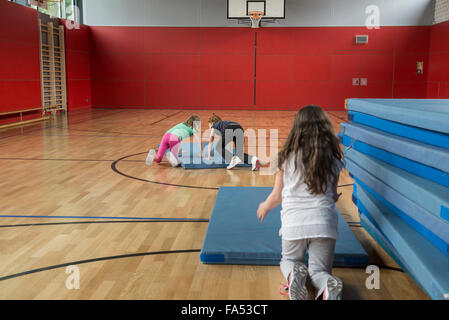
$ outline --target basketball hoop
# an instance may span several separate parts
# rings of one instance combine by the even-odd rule
[[[252,26],[252,28],[259,28],[260,26],[260,22],[263,16],[264,16],[264,12],[262,11],[250,11],[249,13],[248,11],[248,16],[251,20]]]

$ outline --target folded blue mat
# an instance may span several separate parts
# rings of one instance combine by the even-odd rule
[[[393,212],[399,216],[405,222],[429,241],[443,253],[449,256],[449,224],[434,215],[399,193],[359,167],[351,161],[347,159],[347,168],[351,173],[357,183],[373,194],[380,201]]]
[[[204,141],[203,146],[203,154],[201,157],[201,149],[198,143],[182,143],[180,160],[181,162],[181,166],[186,169],[208,169],[225,168],[229,165],[226,164],[224,159],[216,152],[214,152],[215,148],[215,142],[212,151],[212,156],[210,160],[206,159],[208,151],[208,143]],[[251,164],[246,164],[242,163],[236,167],[251,167]],[[235,155],[235,149],[234,152]]]
[[[359,211],[360,221],[361,225],[370,235],[386,252],[405,272],[407,270],[407,266],[406,262],[401,259],[399,254],[395,248],[391,244],[383,233],[382,233],[369,216],[364,209],[362,209],[363,206],[359,200],[359,207],[360,205]]]
[[[357,185],[354,185],[354,192],[353,197],[354,203],[358,206],[361,226],[367,231],[370,235],[387,253],[409,276],[414,282],[420,286],[423,291],[427,291],[420,284],[414,275],[407,270],[411,270],[407,260],[402,257],[396,248],[392,244],[388,239],[388,238],[376,223],[376,222],[371,216],[369,212],[358,198],[355,190]]]
[[[367,114],[350,111],[348,113],[348,120],[360,124],[375,128],[394,135],[407,138],[446,149],[449,149],[449,135],[432,131],[409,126],[379,118]]]
[[[425,165],[442,171],[446,173],[445,175],[449,177],[449,149],[445,149],[416,141],[406,138],[401,137],[359,124],[345,123],[341,123],[341,133],[351,138],[400,156]]]
[[[344,151],[346,160],[350,160],[355,163],[361,168],[396,191],[436,216],[442,218],[449,225],[449,188],[410,173],[404,170],[397,168],[375,158],[361,153],[353,149],[349,149]]]
[[[449,174],[440,170],[433,168],[389,152],[379,148],[377,148],[339,133],[340,143],[349,148],[349,147],[362,153],[373,157],[389,164],[395,167],[400,168],[416,175],[432,181],[447,187],[449,187]]]
[[[385,206],[392,212],[393,212],[412,228],[424,237],[430,242],[445,255],[449,257],[449,244],[444,240],[431,231],[426,227],[421,224],[415,220],[409,215],[392,204],[386,200],[361,181],[355,178],[354,191],[358,185],[362,187],[376,197],[376,199],[382,203]]]
[[[393,246],[385,234],[377,224],[375,220],[371,216],[369,212],[363,204],[359,199],[357,193],[357,189],[367,192],[368,189],[361,187],[361,184],[356,183],[354,184],[353,197],[352,195],[353,202],[357,207],[359,211],[360,222],[362,227],[370,234],[373,238],[402,269],[407,272],[408,268],[409,269],[407,261],[403,259],[398,251]],[[408,273],[411,278],[417,283],[412,274]],[[374,193],[369,192],[370,196]]]
[[[445,256],[428,241],[416,232],[368,191],[359,185],[356,190],[357,201],[362,209],[370,218],[381,231],[380,235],[384,235],[387,244],[391,244],[390,248],[394,248],[394,253],[399,260],[403,263],[403,267],[426,293],[433,299],[449,299],[449,257]]]
[[[257,217],[257,209],[259,205],[271,192],[273,188],[253,187],[221,187],[218,193],[201,252],[200,258],[203,263],[218,264],[278,265],[281,259],[281,239],[279,235],[279,230],[281,226],[280,217],[280,207],[273,209],[261,223]],[[339,238],[336,244],[334,266],[365,266],[369,263],[367,254],[351,230],[342,216],[339,216]]]
[[[448,134],[449,132],[449,100],[441,99],[348,99],[346,108],[350,111],[354,111],[374,116],[383,119],[411,126]]]

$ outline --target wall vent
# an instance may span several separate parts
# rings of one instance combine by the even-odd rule
[[[358,44],[367,44],[368,42],[368,35],[356,35],[355,38],[355,43]]]

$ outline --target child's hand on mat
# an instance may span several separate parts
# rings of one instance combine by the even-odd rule
[[[269,210],[268,211],[265,205],[265,202],[261,202],[259,206],[257,212],[258,219],[261,221],[263,221],[266,215],[268,214]]]

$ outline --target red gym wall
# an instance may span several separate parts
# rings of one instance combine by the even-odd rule
[[[264,28],[257,29],[257,54],[255,59],[255,31],[249,28],[186,28],[144,27],[91,27],[91,56],[92,94],[94,107],[130,107],[276,109],[295,109],[298,105],[317,104],[331,110],[343,110],[345,98],[425,98],[427,93],[427,69],[423,75],[416,75],[416,61],[422,61],[428,67],[428,52],[431,27],[383,27],[379,30],[368,30],[363,27]],[[354,35],[369,34],[369,45],[354,45]],[[352,78],[368,78],[368,85],[364,87],[352,85]],[[254,89],[254,76],[255,70],[257,79]]]
[[[449,99],[449,21],[438,24],[431,27],[429,55],[428,93],[427,98],[440,98]]]
[[[37,108],[41,108],[40,72],[39,49],[39,39],[37,14],[36,10],[3,0],[0,0],[0,113]],[[0,124],[18,121],[18,114],[0,116]],[[24,115],[24,120],[40,117],[41,111],[28,113]]]
[[[317,104],[329,110],[343,110],[345,98],[449,98],[449,21],[433,26],[409,27],[383,27],[379,30],[368,30],[363,27],[278,27],[257,29],[243,28],[120,27],[93,27],[83,26],[79,29],[66,29],[66,50],[68,107],[69,111],[95,107],[121,108],[132,107],[159,108],[296,109],[298,105]],[[0,113],[10,111],[41,107],[39,52],[39,40],[36,10],[4,0],[0,0]],[[354,45],[354,35],[369,34],[369,45]],[[368,78],[366,87],[352,85],[352,78]],[[416,74],[416,61],[424,61],[424,75]],[[1,115],[0,123],[16,120]],[[25,117],[37,117],[38,112]]]
[[[39,35],[37,11],[27,7],[4,0],[0,0],[0,114],[12,111],[41,108],[41,93],[39,47]],[[66,45],[67,87],[68,109],[70,111],[91,107],[90,58],[89,32],[88,27],[82,25],[80,29],[66,29],[65,37]],[[0,125],[19,120],[17,113],[9,115],[0,115]],[[36,118],[41,116],[41,111],[35,111],[24,114],[23,120]]]
[[[90,42],[89,27],[81,24],[80,29],[71,29],[65,28],[66,60],[67,95],[67,103],[68,111],[82,110],[83,109],[91,108],[92,104],[91,85],[90,62]],[[62,21],[63,25],[66,21]]]

